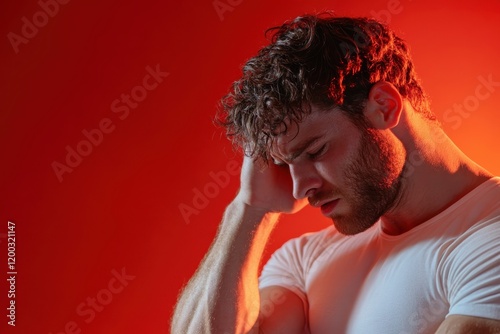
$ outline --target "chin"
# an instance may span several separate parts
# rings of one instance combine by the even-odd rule
[[[332,219],[333,223],[338,232],[344,235],[350,236],[351,235],[355,235],[363,232],[374,226],[377,220],[372,222],[366,221],[353,220],[346,217],[337,217]]]

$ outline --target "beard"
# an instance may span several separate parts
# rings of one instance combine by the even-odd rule
[[[343,190],[328,192],[328,194],[318,194],[318,197],[331,198],[333,193],[340,196],[343,201],[349,205],[349,211],[344,213],[332,213],[331,217],[336,228],[341,234],[352,235],[360,233],[372,227],[382,216],[396,205],[401,196],[401,186],[405,163],[405,152],[403,147],[397,147],[376,130],[366,128],[360,132],[362,134],[358,149],[353,158],[346,166],[343,174],[344,180]]]

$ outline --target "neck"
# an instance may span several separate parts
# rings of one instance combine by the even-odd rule
[[[393,208],[382,217],[382,225],[385,232],[389,234],[396,235],[403,233],[419,225],[440,213],[475,188],[493,176],[465,155],[451,140],[440,127],[420,118],[418,121],[412,120],[413,128],[409,132],[405,147],[407,152],[406,167],[402,177],[400,198]]]

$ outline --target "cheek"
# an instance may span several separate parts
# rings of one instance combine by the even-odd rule
[[[355,127],[348,122],[343,129],[342,133],[339,133],[330,140],[328,149],[325,153],[321,160],[316,163],[316,169],[325,182],[336,188],[342,188],[346,186],[346,171],[352,168],[352,166],[359,157],[360,149],[362,142],[362,133]]]
[[[320,161],[316,163],[316,170],[321,178],[328,184],[335,186],[340,186],[343,182],[346,169],[349,168],[352,161],[355,157],[353,153],[353,148],[346,144],[340,145],[336,144],[335,148],[330,148]]]

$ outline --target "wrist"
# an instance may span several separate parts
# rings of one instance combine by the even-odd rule
[[[240,221],[241,223],[254,229],[262,225],[265,225],[273,228],[277,222],[280,215],[280,213],[271,211],[271,209],[259,206],[249,204],[242,196],[237,195],[227,208],[225,215],[232,216],[233,219],[223,219],[226,221]]]

